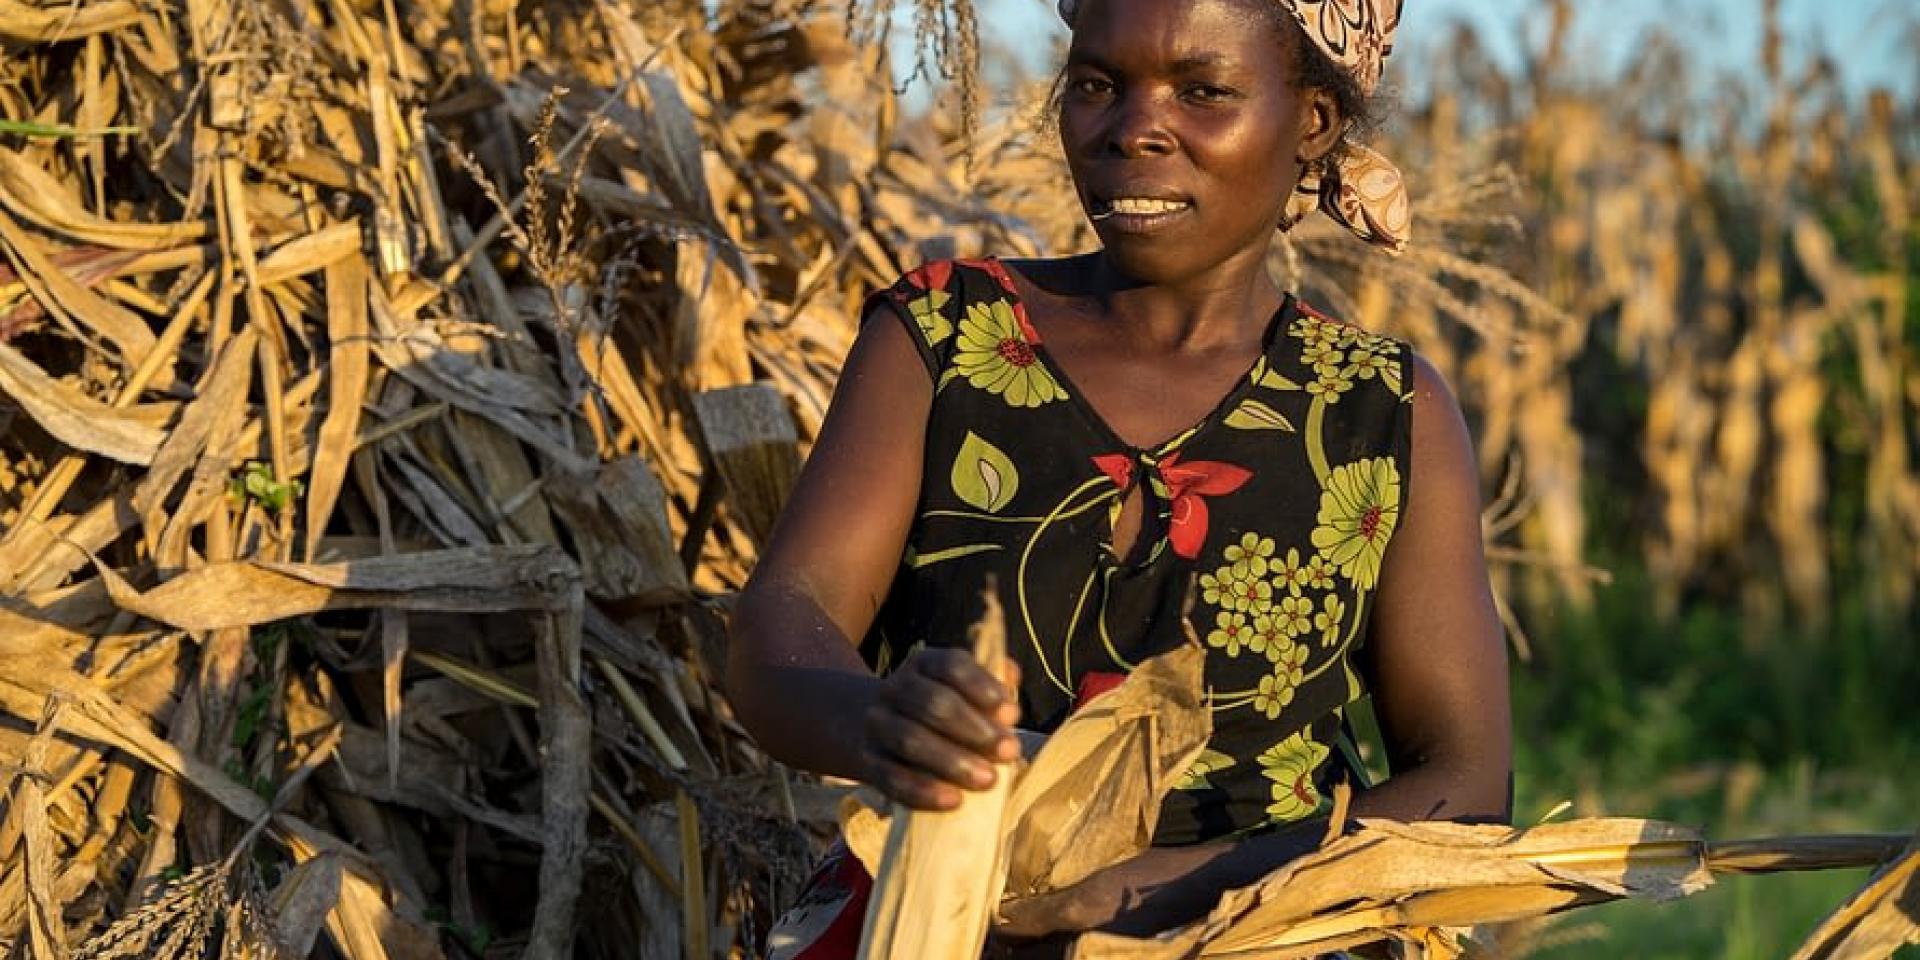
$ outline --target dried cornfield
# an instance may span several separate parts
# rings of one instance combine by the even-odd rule
[[[267,922],[295,957],[324,941],[345,957],[750,955],[832,818],[834,794],[774,768],[732,723],[716,689],[729,591],[740,586],[823,412],[860,296],[929,255],[1063,251],[1087,242],[1053,155],[1020,113],[988,120],[963,150],[957,125],[901,118],[880,45],[852,42],[841,5],[809,0],[470,2],[0,0],[0,708],[0,939],[42,957],[262,955]],[[1920,401],[1905,333],[1911,296],[1898,249],[1879,275],[1847,268],[1818,219],[1791,198],[1722,222],[1707,215],[1722,179],[1872,189],[1885,245],[1910,242],[1912,119],[1884,100],[1865,116],[1803,108],[1805,85],[1774,70],[1779,100],[1757,147],[1729,131],[1731,175],[1646,127],[1621,144],[1601,104],[1484,82],[1411,117],[1400,154],[1417,159],[1423,249],[1391,263],[1314,229],[1276,250],[1276,266],[1356,318],[1414,339],[1478,407],[1482,454],[1499,497],[1488,528],[1523,579],[1577,595],[1585,582],[1581,446],[1564,371],[1597,322],[1616,326],[1621,362],[1653,387],[1642,452],[1663,509],[1647,550],[1675,585],[1735,555],[1779,568],[1796,615],[1820,623],[1835,549],[1822,540],[1821,349],[1839,338],[1861,363],[1871,459],[1860,549],[1872,553],[1875,597],[1909,617],[1920,560],[1920,489],[1908,454]],[[1482,264],[1473,242],[1517,225],[1541,239],[1520,279]],[[1508,120],[1503,138],[1468,137],[1467,106]],[[1754,591],[1760,616],[1780,594]]]
[[[1665,618],[1694,598],[1726,599],[1741,611],[1754,648],[1785,642],[1847,643],[1833,632],[1835,610],[1855,597],[1896,641],[1920,624],[1913,587],[1920,579],[1920,371],[1920,300],[1914,287],[1919,109],[1885,91],[1849,92],[1825,53],[1794,64],[1776,0],[1751,3],[1764,39],[1746,85],[1710,76],[1675,36],[1652,36],[1617,81],[1597,86],[1575,56],[1574,3],[1556,0],[1549,34],[1524,75],[1503,73],[1469,31],[1449,39],[1434,70],[1432,99],[1409,113],[1395,143],[1434,201],[1465,193],[1439,225],[1464,254],[1504,227],[1517,227],[1528,242],[1494,256],[1556,310],[1450,307],[1451,283],[1420,303],[1419,256],[1400,269],[1340,276],[1354,316],[1408,337],[1449,374],[1477,420],[1476,439],[1490,489],[1513,489],[1517,508],[1488,518],[1497,558],[1521,562],[1509,599],[1555,593],[1583,602],[1598,572],[1585,565],[1597,539],[1638,553]],[[1471,195],[1490,169],[1523,186],[1506,205]],[[1595,487],[1637,495],[1627,507],[1594,519]],[[1485,335],[1469,336],[1434,315],[1459,318]],[[1633,534],[1592,529],[1603,523],[1626,524]]]

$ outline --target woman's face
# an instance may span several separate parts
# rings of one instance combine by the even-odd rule
[[[1318,90],[1297,90],[1293,34],[1279,30],[1261,6],[1273,0],[1082,0],[1068,57],[1059,128],[1078,194],[1110,257],[1129,276],[1148,283],[1180,283],[1234,258],[1263,257],[1300,171],[1300,158],[1324,153],[1338,138],[1331,97]]]

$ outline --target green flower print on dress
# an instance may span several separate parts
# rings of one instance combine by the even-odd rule
[[[1306,386],[1309,393],[1330,403],[1337,403],[1341,395],[1354,388],[1358,380],[1377,379],[1397,396],[1402,390],[1399,365],[1391,359],[1400,356],[1400,344],[1321,314],[1304,304],[1300,304],[1301,315],[1290,324],[1288,334],[1303,342],[1302,362],[1313,369],[1317,379]]]
[[[1334,586],[1333,576],[1337,573],[1337,567],[1322,554],[1317,551],[1302,568],[1302,578],[1305,585],[1317,590],[1332,590]]]
[[[1012,407],[1031,408],[1065,398],[1067,394],[1044,365],[1027,339],[1011,304],[1003,299],[984,303],[969,303],[959,325],[958,347],[954,359],[954,372],[963,377],[974,387],[999,397]]]
[[[1237,762],[1233,757],[1208,747],[1195,761],[1173,787],[1177,790],[1194,790],[1209,789],[1214,785],[1207,779],[1210,775],[1235,766]]]
[[[1314,616],[1314,627],[1319,632],[1320,642],[1323,647],[1332,647],[1339,643],[1344,619],[1346,614],[1346,606],[1337,594],[1327,596],[1323,608]]]
[[[1377,584],[1383,555],[1396,526],[1400,495],[1400,475],[1392,458],[1374,458],[1343,465],[1332,470],[1323,488],[1316,525],[1311,537],[1313,546],[1339,568],[1340,573],[1362,591],[1371,591]]]
[[[1268,719],[1276,719],[1292,700],[1304,677],[1304,668],[1308,655],[1306,646],[1288,641],[1273,657],[1273,671],[1260,679],[1253,701],[1254,708],[1266,715]]]
[[[1222,556],[1235,578],[1260,578],[1267,573],[1270,561],[1276,550],[1275,540],[1250,531],[1243,534],[1238,542],[1224,547]]]
[[[1252,634],[1247,646],[1251,652],[1261,654],[1271,658],[1277,657],[1281,651],[1293,643],[1292,635],[1288,631],[1288,621],[1276,610],[1254,616],[1252,622]]]
[[[1311,598],[1299,596],[1289,596],[1281,600],[1274,614],[1280,626],[1289,638],[1298,637],[1308,632],[1312,626],[1314,604]]]
[[[1209,646],[1225,650],[1229,657],[1237,657],[1242,649],[1251,646],[1255,638],[1254,627],[1247,615],[1239,612],[1222,611],[1216,614],[1215,627],[1208,635],[1206,639]]]
[[[1227,546],[1221,554],[1225,563],[1210,574],[1201,574],[1200,583],[1203,601],[1229,611],[1263,615],[1272,603],[1273,589],[1266,579],[1276,547],[1275,541],[1252,532],[1243,533],[1239,542]]]
[[[1258,760],[1264,775],[1273,782],[1271,788],[1272,803],[1267,807],[1267,813],[1275,822],[1286,822],[1300,819],[1316,812],[1321,804],[1321,797],[1314,782],[1314,773],[1330,756],[1329,748],[1312,740],[1303,729],[1260,754]]]
[[[1316,399],[1321,399],[1331,404],[1339,402],[1341,396],[1353,389],[1355,382],[1351,367],[1323,363],[1315,366],[1316,379],[1306,385],[1306,391]]]
[[[1300,596],[1303,588],[1311,577],[1307,567],[1302,561],[1298,548],[1290,547],[1284,558],[1272,565],[1273,585],[1276,592],[1283,590],[1292,596]]]

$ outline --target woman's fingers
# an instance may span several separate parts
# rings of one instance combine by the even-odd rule
[[[866,779],[868,784],[894,800],[915,809],[928,810],[949,810],[959,805],[961,794],[960,790],[883,756],[872,756],[868,763],[870,771]]]
[[[922,650],[887,679],[866,717],[866,736],[870,784],[909,806],[925,809],[947,809],[959,802],[959,789],[980,790],[992,786],[996,778],[995,763],[1015,760],[1021,753],[1012,728],[1018,718],[1016,666],[995,676],[960,649]]]
[[[897,712],[982,755],[989,755],[996,742],[1004,733],[994,719],[995,706],[982,709],[953,687],[933,677],[910,670],[889,686],[885,698]]]
[[[983,711],[994,711],[1009,699],[1009,688],[983,667],[967,652],[954,648],[923,649],[907,663],[908,673],[916,673],[949,686],[964,696],[976,707]]]
[[[978,790],[991,786],[995,776],[991,763],[978,751],[956,742],[922,724],[913,716],[882,708],[871,718],[868,740],[884,758],[957,786]]]
[[[1014,724],[1020,723],[1020,697],[1013,692],[1020,690],[1020,666],[1008,659],[998,678],[961,649],[925,649],[910,659],[898,677],[900,711],[909,716],[925,716],[925,724],[1001,763],[1020,757],[1020,741],[1014,738]],[[932,695],[941,686],[960,694],[972,710],[965,710],[944,695]],[[991,730],[991,735],[972,723],[967,712],[975,712]],[[920,703],[934,712],[922,714]]]

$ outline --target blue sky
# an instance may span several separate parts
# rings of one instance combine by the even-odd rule
[[[1789,70],[1813,50],[1848,51],[1840,64],[1843,82],[1852,92],[1887,85],[1909,99],[1920,86],[1920,61],[1913,32],[1920,23],[1920,0],[1781,0],[1782,18],[1788,40]],[[1575,48],[1603,68],[1622,62],[1663,15],[1694,26],[1703,63],[1717,69],[1754,70],[1761,37],[1761,0],[1575,0]],[[1402,31],[1403,66],[1418,61],[1422,49],[1444,40],[1451,22],[1464,19],[1478,26],[1483,40],[1508,64],[1518,64],[1519,52],[1544,36],[1550,24],[1550,7],[1544,0],[1407,0]],[[1064,35],[1049,0],[978,0],[993,45],[1012,53],[1030,72],[1050,69],[1053,46]],[[1391,78],[1411,100],[1423,98],[1418,71],[1399,70]]]

